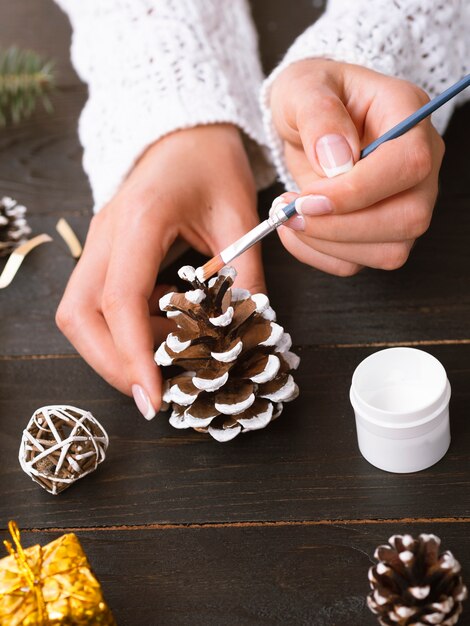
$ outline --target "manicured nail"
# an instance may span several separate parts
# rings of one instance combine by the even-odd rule
[[[349,144],[343,136],[336,134],[329,134],[320,138],[316,144],[316,151],[318,159],[326,176],[330,178],[346,172],[352,169],[353,165],[352,153]]]
[[[145,391],[141,386],[137,384],[132,384],[132,393],[137,407],[142,414],[146,418],[144,419],[150,420],[154,418],[156,414],[156,412],[151,403],[150,399]]]
[[[331,202],[326,196],[320,195],[307,195],[299,198],[295,202],[296,211],[301,215],[310,216],[317,216],[332,213],[333,209],[333,206]]]
[[[285,222],[284,226],[286,226],[293,230],[298,231],[304,231],[305,229],[305,220],[303,216],[301,215],[295,215],[286,222]]]
[[[282,196],[278,196],[280,197],[275,198],[269,211],[269,215],[272,216],[274,212],[285,207],[289,204]]]

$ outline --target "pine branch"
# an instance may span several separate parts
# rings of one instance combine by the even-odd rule
[[[52,105],[48,97],[54,86],[53,61],[47,61],[35,52],[28,50],[21,50],[15,47],[11,47],[4,51],[0,51],[0,128],[10,122],[15,124],[30,116],[35,109],[39,100],[47,112],[52,112]]]

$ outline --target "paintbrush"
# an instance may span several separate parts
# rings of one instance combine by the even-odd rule
[[[228,264],[281,225],[296,214],[295,201],[294,201],[281,208],[273,208],[269,217],[246,234],[196,270],[196,277],[203,282],[221,270],[224,265]],[[431,100],[411,115],[388,131],[362,150],[360,154],[360,159],[367,156],[385,142],[399,137],[415,126],[464,89],[470,85],[470,73],[459,81]]]

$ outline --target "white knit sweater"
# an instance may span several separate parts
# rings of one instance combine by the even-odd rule
[[[155,141],[174,130],[212,123],[233,123],[243,131],[258,186],[263,187],[272,180],[271,160],[280,178],[290,188],[296,188],[284,162],[281,142],[272,124],[268,103],[269,88],[278,73],[290,64],[306,58],[323,57],[363,65],[384,73],[408,79],[423,87],[431,97],[470,71],[470,0],[330,0],[325,14],[296,40],[279,66],[264,83],[257,48],[257,39],[246,0],[55,0],[69,15],[73,28],[72,59],[79,76],[88,84],[89,98],[80,118],[79,133],[84,149],[84,167],[89,177],[97,210],[112,197],[143,151]],[[433,116],[434,124],[442,133],[457,101],[453,101]],[[459,100],[470,97],[470,93],[463,93]]]

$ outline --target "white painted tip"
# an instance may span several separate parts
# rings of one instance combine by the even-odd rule
[[[231,404],[226,404],[215,402],[215,408],[221,413],[228,415],[235,415],[244,411],[250,407],[254,403],[255,399],[255,396],[252,392],[247,399],[237,403]]]
[[[237,275],[237,272],[234,267],[230,266],[225,266],[218,272],[219,276],[223,276],[225,277],[232,278],[234,281]]]
[[[219,327],[223,327],[228,326],[231,322],[233,318],[234,310],[232,306],[227,307],[227,311],[219,316],[209,318],[209,321],[215,326]]]
[[[226,442],[231,440],[235,438],[241,431],[241,426],[235,426],[231,428],[223,429],[219,429],[209,426],[208,431],[211,436],[215,439],[220,442]]]
[[[184,297],[189,301],[194,304],[198,304],[204,300],[206,296],[204,290],[200,289],[195,289],[197,290],[192,290],[185,292]]]
[[[215,391],[222,387],[227,381],[229,377],[229,373],[225,372],[223,375],[214,379],[207,379],[199,377],[194,377],[192,381],[195,387],[199,389],[204,391],[211,392]]]
[[[272,354],[267,357],[268,359],[265,368],[262,372],[251,377],[251,380],[256,383],[261,384],[273,380],[277,374],[280,368],[280,361],[278,357]]]
[[[227,363],[234,361],[238,356],[241,352],[243,348],[243,344],[241,340],[231,349],[225,352],[211,352],[211,356],[218,361],[222,362]]]
[[[194,282],[194,281],[196,277],[196,271],[193,267],[189,265],[185,265],[178,270],[178,276],[182,279],[189,282]]]
[[[159,303],[160,310],[165,311],[170,306],[171,300],[175,292],[169,292],[160,298]]]
[[[174,333],[170,333],[167,337],[166,342],[167,346],[175,353],[180,353],[190,346],[191,342],[190,340],[183,342],[182,343]]]
[[[173,358],[168,354],[166,350],[166,345],[164,341],[159,347],[155,353],[154,358],[156,363],[161,366],[168,366],[172,364]]]

